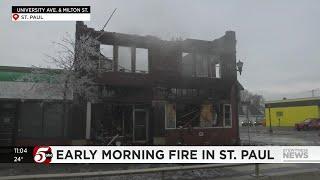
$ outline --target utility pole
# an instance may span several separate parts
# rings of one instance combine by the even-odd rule
[[[273,133],[271,122],[271,112],[270,108],[271,110],[270,104],[268,108],[269,112],[269,133]]]
[[[250,126],[251,124],[249,122],[249,107],[250,101],[245,101],[244,104],[246,108],[246,112],[247,126],[248,139],[249,145],[251,144],[250,131]]]
[[[311,91],[312,97],[316,97],[318,93],[318,97],[320,95],[320,93],[319,95],[320,89],[318,88],[316,89],[312,89]],[[309,92],[310,92],[310,91],[309,90]]]
[[[315,89],[313,89],[311,90],[312,94],[312,97],[314,97],[314,95]]]

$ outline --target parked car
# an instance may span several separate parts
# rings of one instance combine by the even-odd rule
[[[295,129],[299,131],[302,130],[309,130],[320,129],[320,119],[316,118],[307,118],[309,119],[305,119],[303,122],[299,123],[296,123],[295,125]]]
[[[316,118],[318,119],[313,119],[311,122],[311,124],[309,124],[309,129],[313,129],[318,130],[320,129],[320,118]]]
[[[246,121],[242,121],[241,124],[242,127],[248,126],[252,127],[250,126],[254,126],[253,125],[252,121],[250,121],[244,120]]]
[[[263,119],[258,119],[260,120],[256,120],[254,123],[254,126],[262,126],[263,124]]]

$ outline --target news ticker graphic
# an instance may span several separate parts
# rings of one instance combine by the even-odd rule
[[[90,6],[12,6],[12,13],[11,17],[12,21],[16,22],[17,21],[90,21]]]
[[[320,163],[320,146],[38,146],[34,147],[14,147],[0,148],[0,163],[41,163],[45,164],[56,163]]]

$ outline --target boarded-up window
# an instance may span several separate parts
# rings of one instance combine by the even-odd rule
[[[205,104],[201,106],[200,121],[200,127],[212,127],[213,125],[214,115],[213,108],[212,104]]]
[[[165,116],[166,128],[176,128],[176,108],[175,104],[174,104],[169,103],[165,105]]]

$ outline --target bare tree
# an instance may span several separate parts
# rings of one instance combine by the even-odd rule
[[[99,43],[98,41],[88,36],[81,36],[77,43],[70,38],[65,38],[60,42],[55,42],[58,46],[57,55],[53,56],[47,56],[49,61],[53,66],[57,67],[57,69],[44,68],[36,66],[33,66],[31,73],[23,77],[23,81],[30,81],[35,83],[33,87],[37,90],[43,91],[47,89],[49,90],[48,93],[53,92],[61,94],[63,96],[62,100],[66,100],[68,93],[76,94],[82,98],[82,100],[91,101],[97,101],[97,85],[95,81],[97,74],[97,61],[100,56],[100,52],[95,48]],[[41,85],[39,82],[45,83],[46,86]]]
[[[72,99],[73,103],[93,102],[98,100],[98,86],[95,81],[97,76],[97,61],[101,58],[100,51],[96,48],[100,44],[97,40],[88,35],[82,36],[76,41],[68,37],[63,38],[61,42],[54,42],[57,46],[57,54],[53,56],[47,56],[50,63],[58,69],[45,68],[34,66],[29,74],[22,77],[23,81],[33,82],[33,86],[26,90],[26,91],[44,94],[47,96],[42,100],[49,101],[53,99],[62,99],[63,103],[63,118],[66,123],[68,103]]]
[[[263,96],[261,95],[252,93],[247,90],[243,90],[242,92],[241,90],[240,98],[242,103],[244,102],[249,103],[258,109],[258,110],[263,111],[264,107],[264,104],[265,100]]]

